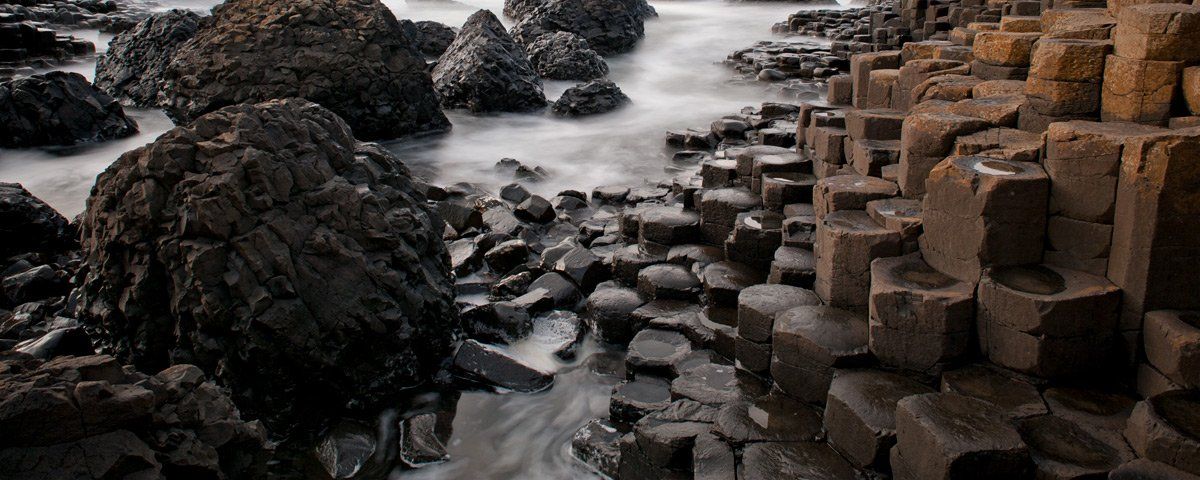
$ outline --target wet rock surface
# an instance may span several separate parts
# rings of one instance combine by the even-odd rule
[[[440,110],[434,88],[415,45],[411,45],[394,16],[382,3],[374,0],[360,0],[350,3],[325,0],[300,4],[276,0],[248,0],[223,3],[191,39],[179,47],[166,71],[163,91],[167,113],[183,124],[228,105],[299,96],[328,108],[348,122],[357,138],[371,140],[446,129],[450,125]],[[268,36],[254,35],[257,30],[273,32]]]
[[[229,387],[243,407],[267,418],[293,418],[309,408],[341,408],[351,391],[362,402],[397,386],[418,385],[448,348],[456,315],[451,303],[447,253],[439,237],[441,223],[415,191],[405,165],[376,146],[355,142],[347,125],[328,110],[307,101],[293,99],[230,107],[197,119],[191,127],[174,129],[149,146],[125,154],[100,177],[82,224],[82,243],[90,268],[83,286],[80,313],[101,330],[105,344],[139,368],[153,370],[189,358]],[[352,205],[362,221],[330,221],[330,211],[349,212]],[[163,207],[149,212],[133,207],[144,200]],[[159,165],[154,174],[142,168],[146,161]],[[270,260],[247,251],[274,251]],[[346,361],[361,366],[353,370],[340,368]],[[275,141],[281,133],[291,140],[283,145]],[[201,298],[221,298],[213,305]],[[316,405],[295,401],[310,398]]]
[[[469,17],[432,72],[433,81],[443,106],[450,108],[466,108],[474,112],[507,111],[527,111],[541,108],[546,104],[540,79],[530,63],[524,48],[512,39],[491,11],[481,10]]]
[[[130,136],[137,132],[137,124],[128,118],[118,102],[96,88],[80,74],[55,71],[0,83],[0,147],[9,148],[61,145],[71,145],[109,140]]]

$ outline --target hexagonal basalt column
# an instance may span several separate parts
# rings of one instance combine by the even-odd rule
[[[979,281],[977,302],[977,324],[981,350],[994,363],[1018,371],[1047,378],[1077,376],[1096,373],[1097,366],[1105,365],[1112,355],[1118,322],[1119,289],[1102,277],[1053,266],[1012,266],[990,268]]]
[[[901,253],[900,233],[878,225],[864,210],[842,210],[827,215],[817,226],[817,243],[814,248],[816,259],[816,278],[813,289],[830,305],[860,311],[866,310],[870,288],[871,261],[877,258],[896,256]]]
[[[801,306],[777,314],[772,335],[772,353],[771,374],[780,389],[792,396],[811,403],[824,403],[835,369],[862,366],[870,357],[867,348],[867,323],[865,318],[845,310],[826,306]]]
[[[779,213],[761,210],[739,214],[734,230],[725,243],[725,253],[727,259],[743,263],[759,269],[766,270],[773,259],[775,251],[781,244],[784,217]]]
[[[920,248],[926,262],[938,270],[962,281],[976,282],[984,267],[1040,263],[1042,256],[1049,182],[1040,165],[1023,162],[1013,162],[983,157],[952,157],[939,164],[931,173],[926,184],[928,191],[923,204],[923,234],[920,239]]]
[[[892,453],[891,464],[895,480],[940,480],[990,478],[999,479],[1029,478],[1033,470],[1028,448],[1005,414],[992,404],[969,397],[950,393],[934,393],[907,397],[898,402],[896,413],[897,444]]]
[[[929,267],[917,253],[900,257],[877,259],[871,263],[870,316],[870,349],[882,364],[906,370],[935,373],[940,367],[969,353],[973,338],[974,308],[974,285],[958,281]]]

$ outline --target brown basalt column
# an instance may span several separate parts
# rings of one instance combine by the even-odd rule
[[[975,283],[985,267],[993,266],[1041,263],[1046,220],[1046,205],[1050,182],[1040,165],[1024,162],[1014,162],[975,156],[949,158],[935,167],[926,183],[928,191],[923,204],[923,234],[920,240],[921,251],[926,262],[938,270],[962,281]]]

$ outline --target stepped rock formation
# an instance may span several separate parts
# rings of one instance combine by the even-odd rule
[[[204,114],[232,104],[249,103],[297,96],[320,104],[342,117],[360,139],[389,139],[422,132],[445,130],[450,125],[440,110],[418,46],[411,45],[393,14],[379,0],[320,0],[312,2],[294,2],[283,0],[236,0],[218,5],[209,21],[178,50],[164,77],[165,109],[176,122],[187,123]]]
[[[0,460],[5,466],[0,478],[34,478],[48,480],[90,478],[250,478],[262,475],[263,462],[270,454],[265,430],[257,421],[245,422],[225,391],[212,382],[194,365],[176,365],[151,375],[126,370],[112,357],[105,355],[61,357],[46,362],[20,353],[0,352],[0,428],[6,433],[0,441]]]
[[[299,98],[231,106],[200,117],[189,126],[172,129],[153,143],[127,153],[100,175],[81,224],[81,240],[89,270],[81,288],[81,317],[99,329],[110,349],[145,372],[175,364],[194,363],[231,389],[241,408],[266,420],[306,420],[302,415],[317,410],[337,410],[352,401],[362,406],[422,382],[447,352],[458,321],[452,306],[448,256],[440,238],[443,222],[426,207],[404,164],[376,145],[356,142],[344,121],[327,109]]]

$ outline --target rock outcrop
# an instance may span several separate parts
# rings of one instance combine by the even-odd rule
[[[55,145],[68,145],[126,137],[137,132],[137,124],[127,117],[119,103],[90,84],[82,75],[57,71],[41,74],[0,83],[0,147],[15,148]]]
[[[554,32],[537,38],[527,46],[530,61],[539,75],[545,78],[560,80],[590,80],[603,77],[608,74],[609,69],[603,58],[591,48],[583,37],[569,32]]]
[[[213,17],[179,51],[167,71],[164,86],[167,113],[180,123],[187,123],[204,114],[229,105],[299,96],[322,105],[346,119],[359,139],[383,139],[449,128],[448,121],[440,110],[422,56],[408,40],[392,13],[378,0],[319,0],[311,2],[294,2],[283,0],[234,0],[215,7]]]
[[[644,19],[657,14],[644,0],[547,0],[543,1],[511,0],[505,5],[505,14],[519,21],[512,29],[512,36],[521,44],[529,45],[540,36],[560,31],[578,34],[587,40],[592,49],[605,56],[630,51],[644,35]]]
[[[414,43],[420,52],[429,57],[440,57],[454,40],[457,34],[455,29],[446,25],[432,21],[423,21],[411,22],[407,20],[400,20],[412,37]]]
[[[448,108],[466,108],[474,112],[509,111],[529,111],[544,107],[546,102],[540,80],[527,58],[525,49],[511,38],[497,18],[490,11],[480,10],[469,17],[454,41],[442,56],[432,73],[434,84],[443,105]]]
[[[143,107],[157,107],[165,70],[181,46],[195,35],[203,18],[190,10],[175,9],[154,15],[140,22],[133,28],[118,35],[110,42],[108,51],[97,58],[95,84],[98,88],[127,104]]]
[[[99,329],[108,348],[146,372],[173,364],[193,362],[231,389],[240,407],[260,419],[305,422],[304,413],[333,411],[350,404],[367,405],[422,381],[450,349],[457,322],[441,219],[427,208],[403,163],[376,145],[356,142],[345,122],[325,108],[298,98],[226,107],[161,135],[154,143],[126,153],[99,176],[80,227],[88,271],[80,292],[80,317]]]
[[[563,94],[552,106],[552,110],[555,114],[565,116],[581,116],[605,113],[616,109],[628,104],[630,100],[613,81],[605,80],[595,80],[568,89]]]
[[[265,429],[257,422],[244,421],[225,390],[206,379],[202,371],[193,365],[176,365],[151,375],[125,370],[114,358],[104,355],[61,357],[45,362],[20,353],[0,352],[0,430],[6,432],[0,440],[0,462],[5,466],[0,478],[34,478],[46,480],[92,478],[253,478],[262,474],[258,468],[269,453]]]
[[[34,252],[54,252],[76,245],[76,231],[62,215],[25,189],[22,185],[13,183],[0,183],[0,238],[4,239],[0,248],[0,259],[5,259],[19,253]]]

